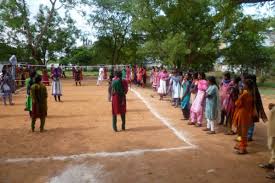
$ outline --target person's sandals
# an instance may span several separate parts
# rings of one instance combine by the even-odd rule
[[[253,140],[253,138],[248,138],[248,142],[254,141]]]
[[[261,168],[268,169],[274,169],[274,165],[269,163],[265,163],[267,164],[261,164],[257,165]]]
[[[234,135],[236,134],[232,131],[228,131],[228,132],[223,133],[226,135]]]
[[[210,131],[210,129],[209,128],[205,128],[205,129],[202,130],[204,131]]]
[[[214,131],[208,131],[207,134],[212,135],[217,133]]]
[[[196,124],[192,122],[188,122],[188,125],[194,125]]]
[[[194,126],[198,127],[202,127],[202,124],[198,124],[198,123]]]
[[[239,136],[236,138],[235,139],[236,142],[240,142],[241,141],[241,137]]]

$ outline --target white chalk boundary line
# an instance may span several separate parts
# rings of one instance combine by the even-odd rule
[[[183,133],[183,132],[178,131],[175,127],[172,126],[168,119],[165,118],[158,113],[150,104],[144,97],[142,97],[140,93],[134,89],[131,89],[131,90],[138,98],[142,100],[142,101],[154,116],[157,118],[166,126],[182,141],[192,147],[195,148],[196,146],[189,141]]]
[[[9,163],[16,163],[33,162],[37,162],[51,160],[57,161],[74,160],[79,160],[89,158],[96,158],[115,157],[121,157],[134,156],[141,155],[145,153],[156,152],[163,152],[178,151],[186,149],[193,149],[193,147],[191,146],[182,146],[178,147],[172,148],[150,149],[139,149],[127,151],[117,152],[105,152],[91,153],[87,153],[75,155],[63,156],[53,156],[37,158],[21,158],[7,159],[0,162]]]
[[[196,148],[196,146],[189,141],[184,135],[181,131],[180,133],[175,127],[174,128],[168,120],[160,115],[140,94],[140,93],[133,89],[130,90],[143,102],[153,115],[157,118],[166,126],[183,142],[189,145],[187,146],[183,146],[171,148],[148,149],[137,149],[128,151],[116,152],[108,152],[86,153],[74,155],[64,156],[52,156],[36,158],[20,158],[4,159],[0,160],[0,162],[5,163],[15,163],[34,162],[47,161],[52,160],[56,161],[73,160],[79,160],[89,158],[94,158],[115,157],[121,157],[134,156],[141,155],[145,153],[156,152],[167,152],[183,150]]]

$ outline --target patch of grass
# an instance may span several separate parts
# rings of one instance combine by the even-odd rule
[[[275,87],[274,89],[272,88],[266,88],[260,87],[259,89],[261,94],[263,95],[270,96],[274,97],[275,99]]]
[[[266,82],[262,83],[258,83],[259,88],[260,87],[269,88],[274,88],[275,90],[275,82]]]

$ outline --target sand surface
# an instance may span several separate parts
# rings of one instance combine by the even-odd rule
[[[234,142],[234,136],[223,136],[223,127],[218,127],[218,135],[208,136],[199,128],[186,125],[187,121],[183,121],[180,109],[173,108],[168,100],[159,101],[158,96],[149,89],[134,88],[135,92],[129,91],[127,98],[127,131],[116,133],[112,131],[111,104],[107,100],[107,82],[100,86],[95,86],[95,80],[85,80],[82,87],[76,87],[71,80],[63,80],[63,92],[62,103],[56,102],[50,94],[52,88],[48,87],[49,96],[48,101],[49,110],[46,125],[47,132],[39,133],[39,120],[37,121],[35,133],[30,132],[30,121],[28,114],[24,111],[25,95],[24,91],[14,96],[15,106],[0,106],[0,183],[40,183],[48,182],[55,183],[59,182],[63,183],[92,182],[144,182],[148,183],[199,182],[218,182],[238,183],[249,182],[258,183],[271,182],[264,178],[267,172],[257,167],[257,163],[266,162],[270,158],[266,146],[266,129],[263,123],[257,124],[254,141],[249,144],[249,154],[244,156],[235,155],[233,150]],[[271,101],[275,102],[272,98],[264,97],[265,106]],[[178,137],[176,133],[182,135],[186,141]],[[120,120],[118,116],[118,126],[120,130]],[[163,122],[169,123],[168,127]],[[193,143],[196,147],[192,147]]]

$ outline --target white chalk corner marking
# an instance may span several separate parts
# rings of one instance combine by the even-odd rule
[[[174,126],[172,126],[168,119],[160,115],[160,113],[155,110],[150,104],[139,92],[132,88],[130,90],[143,102],[153,115],[157,118],[168,128],[182,141],[187,144],[193,148],[197,148],[197,146],[191,143],[188,139],[184,134],[184,132],[181,132],[177,130]]]

